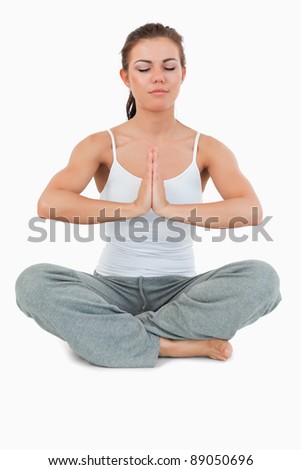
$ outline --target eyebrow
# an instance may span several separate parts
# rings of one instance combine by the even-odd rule
[[[136,61],[135,60],[134,64],[138,62],[141,62],[150,63],[151,65],[152,61],[148,60],[140,59]],[[169,58],[165,59],[161,62],[165,63],[172,60],[177,61],[177,59],[173,58]]]

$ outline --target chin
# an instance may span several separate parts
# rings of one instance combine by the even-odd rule
[[[154,105],[143,108],[146,109],[150,111],[157,112],[161,112],[168,111],[172,106],[173,108],[174,103],[172,103],[168,105],[165,103],[159,103],[156,105]]]

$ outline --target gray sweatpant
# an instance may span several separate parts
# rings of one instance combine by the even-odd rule
[[[25,269],[18,278],[16,284],[16,298],[19,308],[27,315],[35,320],[42,328],[68,342],[71,348],[79,355],[95,365],[110,367],[153,367],[156,363],[159,353],[159,337],[178,339],[205,339],[214,338],[229,339],[233,337],[237,330],[253,322],[272,311],[282,299],[279,290],[279,278],[273,267],[263,261],[249,260],[229,264],[217,269],[191,277],[175,275],[152,277],[141,277],[104,276],[97,273],[90,274],[51,264],[38,264]]]

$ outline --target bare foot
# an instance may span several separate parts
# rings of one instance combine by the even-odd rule
[[[232,345],[226,340],[217,339],[203,340],[196,340],[192,339],[182,340],[175,340],[160,337],[160,350],[159,357],[208,357],[217,360],[225,361],[231,357],[232,353]]]

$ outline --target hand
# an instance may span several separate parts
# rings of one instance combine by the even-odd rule
[[[151,151],[149,151],[146,162],[145,174],[144,175],[138,192],[137,199],[133,203],[135,210],[135,217],[141,216],[145,214],[149,211],[151,207],[152,195],[152,164],[153,156]]]
[[[159,162],[158,149],[157,147],[153,147],[149,150],[152,154],[153,159],[152,168],[152,201],[151,203],[152,209],[156,214],[160,216],[164,216],[165,211],[169,204],[167,200],[164,186],[164,182],[161,175]]]

